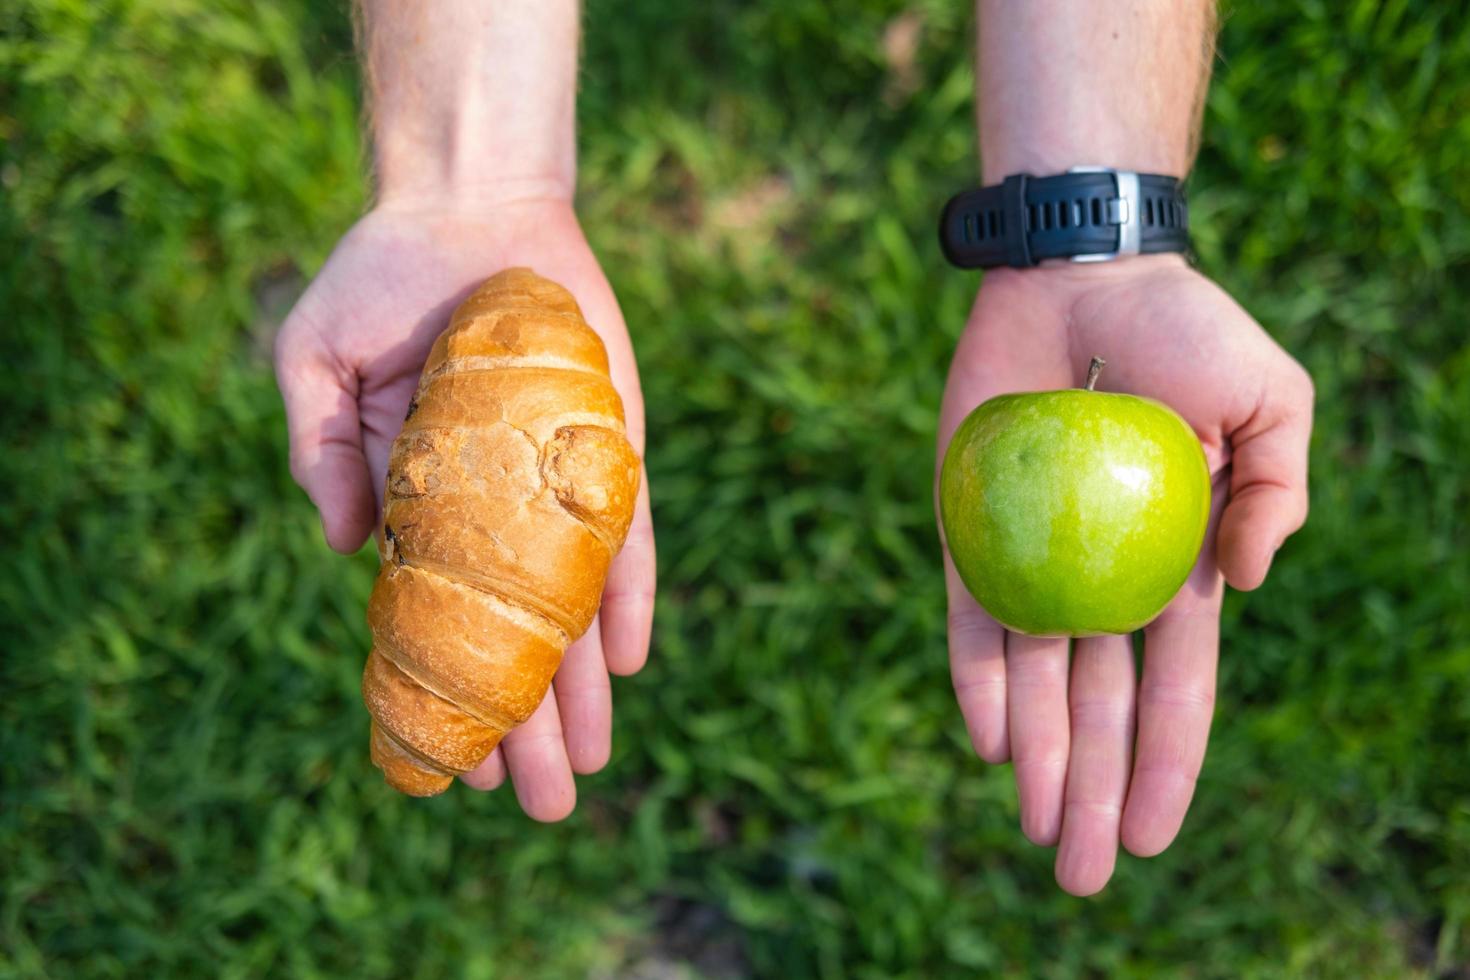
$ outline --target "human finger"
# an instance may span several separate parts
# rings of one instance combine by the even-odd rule
[[[498,745],[481,764],[471,771],[461,775],[461,780],[471,787],[481,791],[489,791],[497,788],[505,781],[507,774],[503,752]]]
[[[612,695],[599,625],[595,619],[590,629],[567,649],[553,684],[568,759],[573,773],[593,774],[606,764],[611,748]]]
[[[571,766],[568,758],[556,700],[549,689],[541,704],[527,721],[507,734],[501,744],[509,774],[522,809],[533,819],[544,822],[556,822],[568,816],[575,806],[576,792]]]
[[[971,742],[977,754],[988,763],[1001,764],[1008,760],[1010,753],[1007,722],[1005,630],[981,608],[967,590],[947,553],[944,558],[949,609],[947,627],[952,682]]]
[[[1254,590],[1264,580],[1274,555],[1286,538],[1302,526],[1308,511],[1307,474],[1312,415],[1313,393],[1310,377],[1293,363],[1285,378],[1267,388],[1266,400],[1243,427],[1231,434],[1231,473],[1229,502],[1221,519],[1218,542],[1219,566],[1232,588]]]
[[[376,506],[363,447],[357,400],[357,375],[315,344],[302,339],[303,328],[288,320],[277,340],[275,351],[276,376],[286,409],[292,475],[318,509],[325,539],[334,550],[348,554],[360,547],[373,528],[376,518]]]
[[[645,468],[642,475],[632,522],[622,548],[610,565],[602,599],[600,618],[601,647],[606,659],[606,669],[620,676],[633,675],[645,665],[649,650],[656,592],[656,550]]]
[[[1069,698],[1071,742],[1065,791],[1061,832],[1055,868],[1057,881],[1064,890],[1081,897],[1101,890],[1113,874],[1119,842],[1119,828],[1128,786],[1134,726],[1135,683],[1131,637],[1124,635],[1077,639],[1072,662]]]
[[[1010,746],[1019,798],[1023,834],[1036,845],[1049,846],[1057,843],[1061,827],[1063,798],[1070,745],[1067,686],[1069,641],[1065,638],[1038,638],[1012,632],[1006,635],[1006,688]]]
[[[1153,856],[1164,850],[1175,838],[1189,806],[1203,762],[1215,700],[1220,611],[1223,589],[1212,550],[1208,545],[1183,593],[1146,629],[1143,673],[1138,693],[1136,759],[1120,830],[1122,844],[1136,856]]]

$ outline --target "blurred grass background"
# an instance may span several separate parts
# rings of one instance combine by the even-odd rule
[[[271,335],[294,296],[364,204],[356,72],[344,3],[22,0],[0,9],[0,415],[4,571],[0,575],[0,975],[25,977],[912,976],[1470,977],[1470,29],[1458,5],[1406,0],[1235,5],[1227,10],[1193,196],[1199,258],[1314,374],[1319,394],[1310,524],[1286,546],[1264,590],[1228,599],[1216,726],[1197,800],[1176,846],[1155,861],[1127,859],[1102,897],[1077,901],[1054,888],[1051,856],[1020,837],[1011,774],[974,759],[949,691],[930,482],[934,421],[947,359],[979,279],[944,267],[933,239],[936,208],[975,175],[968,5],[930,0],[589,3],[581,118],[583,220],[621,297],[644,368],[661,575],[654,657],[639,678],[616,683],[615,756],[564,826],[532,825],[507,791],[410,801],[388,792],[368,764],[358,686],[373,556],[334,557],[286,471],[283,419],[267,361]]]

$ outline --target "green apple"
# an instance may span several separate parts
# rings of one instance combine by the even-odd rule
[[[1091,390],[1102,361],[1095,358],[1086,389],[1000,395],[981,404],[960,425],[947,451],[939,478],[941,519],[952,559],[967,588],[990,615],[1010,630],[1038,636],[1081,636],[1128,633],[1145,625],[1161,612],[1187,579],[1202,546],[1210,511],[1210,476],[1201,445],[1189,425],[1166,405],[1147,398]]]

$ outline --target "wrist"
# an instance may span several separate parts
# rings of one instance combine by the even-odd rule
[[[495,204],[519,200],[540,199],[570,202],[575,192],[576,172],[573,123],[508,126],[509,132],[495,133],[486,125],[466,124],[457,119],[442,121],[431,134],[423,131],[434,122],[421,121],[401,132],[384,123],[376,127],[375,148],[376,195],[378,200],[426,198]]]
[[[396,129],[386,120],[375,127],[375,181],[378,200],[398,198],[448,198],[495,203],[523,199],[573,200],[576,180],[575,140],[570,108],[564,121],[508,122],[500,132],[486,122],[476,122],[464,117],[491,113],[481,108],[467,108],[443,120],[419,120],[415,125]]]
[[[1187,155],[1163,146],[1151,146],[1147,137],[1140,137],[1136,143],[1130,143],[1122,134],[1105,139],[1087,140],[1079,138],[1045,142],[1034,140],[982,140],[981,165],[982,185],[998,184],[1008,176],[1022,173],[1037,177],[1063,174],[1075,168],[1098,166],[1110,169],[1174,177],[1182,181],[1188,172]]]
[[[1031,268],[1000,267],[986,272],[984,281],[1015,276],[1027,277],[1027,281],[1043,284],[1063,295],[1084,291],[1100,286],[1110,286],[1145,280],[1170,271],[1193,272],[1184,256],[1177,253],[1161,253],[1131,256],[1108,262],[1090,263],[1078,263],[1063,259],[1048,259]]]
[[[578,47],[578,17],[576,0],[526,0],[488,5],[462,0],[423,5],[364,0],[364,57],[371,107],[375,175],[379,198],[446,196],[463,198],[548,197],[571,201],[576,179],[575,112]]]
[[[574,179],[553,173],[528,173],[523,175],[488,176],[479,175],[469,180],[411,180],[393,183],[381,182],[373,206],[376,211],[385,212],[448,215],[469,218],[481,215],[502,217],[508,212],[526,212],[547,210],[573,212]]]

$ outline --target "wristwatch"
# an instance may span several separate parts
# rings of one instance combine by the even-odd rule
[[[1064,258],[1076,262],[1106,261],[1140,253],[1185,252],[1189,247],[1187,207],[1181,181],[1174,177],[1097,167],[1076,167],[1063,174],[1040,177],[1022,173],[1006,177],[1003,183],[959,193],[946,204],[940,222],[940,245],[950,263],[962,268],[1031,267],[1046,259]]]

